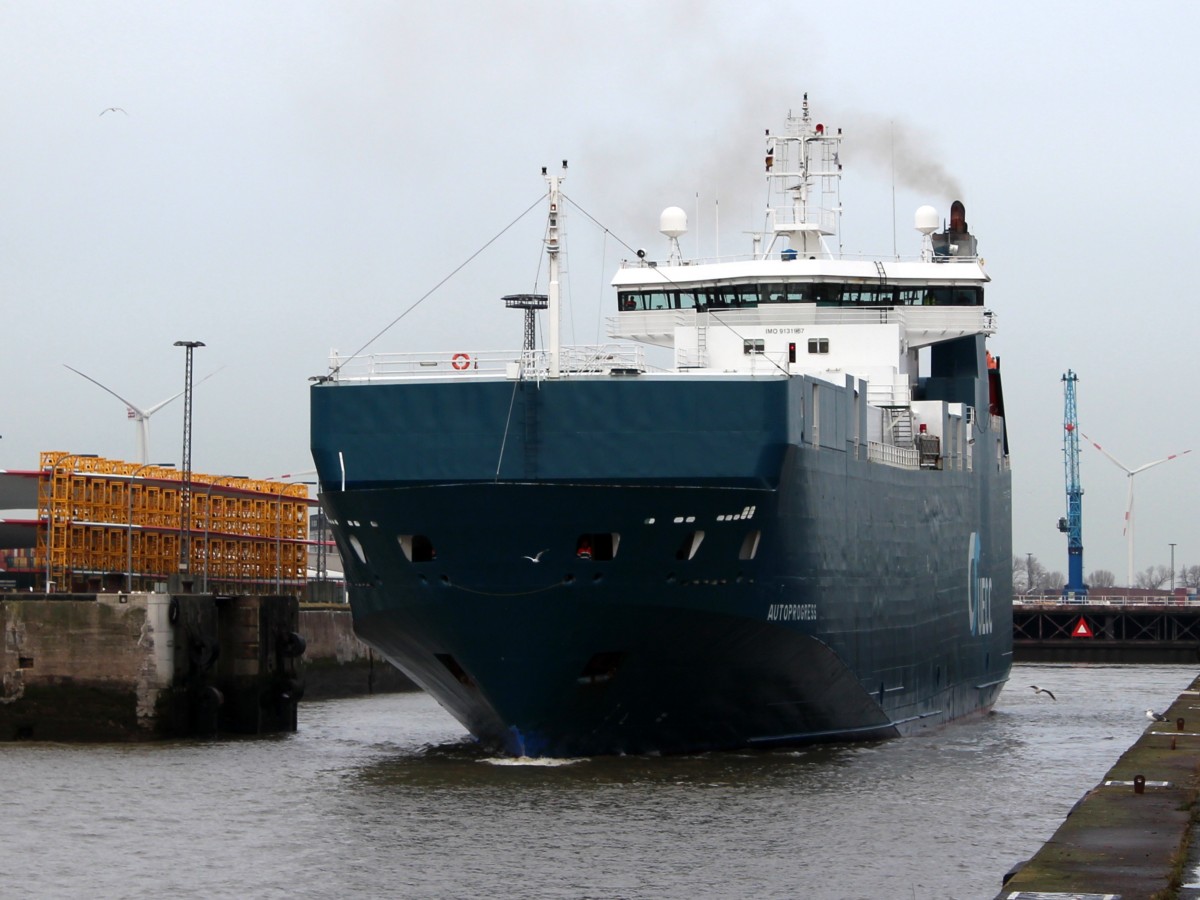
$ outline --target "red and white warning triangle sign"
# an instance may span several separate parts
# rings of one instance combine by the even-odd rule
[[[1092,637],[1093,633],[1084,618],[1080,617],[1071,634],[1072,637]]]

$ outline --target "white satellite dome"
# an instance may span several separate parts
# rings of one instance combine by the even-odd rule
[[[681,208],[674,206],[664,209],[660,216],[660,232],[670,238],[677,238],[687,233],[687,213]]]
[[[940,218],[936,209],[928,204],[917,208],[915,215],[915,229],[925,235],[929,235],[937,231],[940,225]]]

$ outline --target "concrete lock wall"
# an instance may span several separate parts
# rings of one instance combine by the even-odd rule
[[[306,699],[321,699],[397,691],[418,690],[417,686],[402,673],[377,655],[354,634],[351,609],[344,604],[306,606],[300,610],[300,631],[307,643],[305,658]]]
[[[4,634],[3,654],[0,658],[0,739],[31,738],[52,740],[85,739],[113,739],[158,733],[174,679],[174,639],[168,620],[169,598],[164,595],[111,595],[95,598],[7,600],[0,602],[0,621]]]
[[[296,705],[303,690],[303,639],[299,637],[298,607],[294,598],[112,593],[0,601],[0,623],[4,636],[0,668],[0,740],[129,740],[221,732],[256,733],[296,729]]]

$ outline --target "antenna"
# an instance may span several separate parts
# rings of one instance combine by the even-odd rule
[[[184,394],[183,390],[154,405],[146,408],[142,408],[123,397],[107,386],[92,377],[73,367],[64,363],[65,367],[91,382],[118,399],[126,405],[129,418],[135,420],[138,457],[138,463],[146,463],[148,459],[148,423],[151,416],[156,412]],[[202,379],[198,384],[207,380],[224,368],[223,366]]]
[[[897,238],[896,204],[895,193],[895,169],[894,138],[894,121],[889,120],[889,124],[891,175],[892,224],[893,236],[893,257],[898,259]]]
[[[1111,461],[1126,473],[1128,480],[1127,505],[1125,516],[1125,533],[1127,540],[1127,587],[1133,587],[1134,529],[1134,476],[1155,466],[1175,459],[1180,456],[1190,453],[1190,449],[1144,464],[1136,468],[1131,469],[1117,459],[1100,445],[1081,432],[1081,436]]]

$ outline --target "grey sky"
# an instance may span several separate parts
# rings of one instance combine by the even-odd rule
[[[566,340],[596,341],[612,305],[607,280],[623,253],[613,236],[662,256],[658,212],[680,204],[694,220],[683,248],[711,253],[729,253],[749,251],[745,232],[759,225],[761,139],[808,90],[817,119],[845,128],[845,249],[890,254],[893,242],[889,143],[915,150],[913,183],[896,185],[898,251],[916,252],[911,213],[922,203],[948,208],[942,177],[957,182],[993,281],[987,298],[1002,327],[992,346],[1003,362],[1014,466],[1014,551],[1066,571],[1065,539],[1054,528],[1064,510],[1061,373],[1078,372],[1081,427],[1130,467],[1200,444],[1194,401],[1196,302],[1191,264],[1198,237],[1192,44],[1200,29],[1200,4],[981,3],[952,8],[902,4],[549,3],[39,2],[0,2],[0,285],[6,336],[0,358],[0,468],[35,468],[38,450],[67,450],[136,459],[134,428],[118,401],[63,367],[67,362],[145,407],[182,389],[184,357],[174,340],[198,340],[197,377],[227,367],[195,392],[193,468],[265,476],[307,470],[307,376],[323,373],[330,348],[353,352],[541,195],[540,166],[571,161],[565,193],[613,231],[608,237],[568,209],[569,299]],[[500,349],[520,343],[521,321],[498,298],[535,287],[542,222],[539,209],[372,346],[378,351]],[[1137,569],[1169,561],[1200,564],[1200,451],[1137,477]],[[1088,446],[1083,452],[1085,568],[1125,573],[1124,474]],[[151,419],[151,459],[179,459],[181,402]]]

